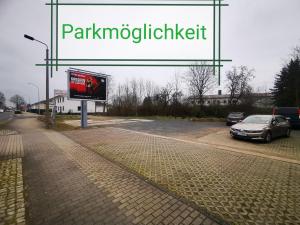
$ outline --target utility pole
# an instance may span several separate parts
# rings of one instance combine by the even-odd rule
[[[48,129],[50,126],[51,120],[50,122],[49,105],[49,49],[47,44],[43,42],[28,35],[24,34],[24,37],[29,40],[39,42],[37,43],[43,44],[46,48],[46,107],[45,111],[46,123]]]

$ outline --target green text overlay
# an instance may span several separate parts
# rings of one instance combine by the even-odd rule
[[[164,24],[161,26],[154,26],[151,24],[145,24],[139,27],[132,27],[128,24],[123,24],[119,26],[113,27],[100,27],[95,24],[97,23],[92,23],[91,26],[84,27],[76,26],[72,24],[62,24],[62,39],[92,40],[129,40],[136,44],[140,43],[144,40],[203,40],[203,41],[207,40],[207,30],[206,26],[197,24],[192,27],[184,27],[178,24]]]

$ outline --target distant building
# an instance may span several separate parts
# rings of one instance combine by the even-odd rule
[[[230,104],[230,95],[226,94],[223,94],[219,91],[217,95],[205,95],[204,98],[204,105],[207,106],[214,105],[218,105],[225,106]],[[271,93],[252,93],[252,97],[254,102],[254,106],[259,107],[272,107],[273,105],[273,101]],[[196,100],[192,97],[190,97],[189,100],[191,103],[195,103]]]
[[[66,91],[60,90],[55,90],[54,95],[54,97],[49,99],[49,108],[52,112],[55,106],[57,114],[58,113],[67,114],[69,113],[71,114],[75,113],[76,114],[81,112],[81,101],[79,100],[72,100],[68,99]],[[88,113],[103,113],[104,111],[104,107],[103,103],[95,101],[88,101],[87,103],[87,107]],[[39,106],[42,113],[43,112],[44,112],[46,108],[46,101],[44,100],[39,102],[31,104],[30,107],[31,111],[36,112],[38,112]],[[106,108],[105,111],[106,113]]]
[[[67,95],[67,91],[66,90],[54,89],[54,97],[61,95]]]
[[[53,103],[54,106],[56,106],[56,109],[57,113],[67,114],[68,113],[80,113],[81,111],[81,101],[77,100],[70,100],[68,99],[66,94],[64,95],[58,95],[51,99]],[[102,113],[104,108],[102,103],[94,101],[88,101],[87,103],[87,107],[88,113]]]
[[[40,109],[42,111],[46,109],[46,102],[44,99],[43,101],[37,102],[30,105],[30,110],[38,111],[36,110]],[[49,107],[52,108],[53,108],[53,103],[52,105],[50,101]]]

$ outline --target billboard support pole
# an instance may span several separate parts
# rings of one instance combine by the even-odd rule
[[[86,128],[88,124],[87,123],[87,101],[83,100],[81,100],[81,128]]]

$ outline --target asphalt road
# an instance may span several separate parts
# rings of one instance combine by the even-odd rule
[[[8,120],[13,118],[13,113],[11,112],[2,112],[4,113],[0,113],[0,123],[8,121]]]

